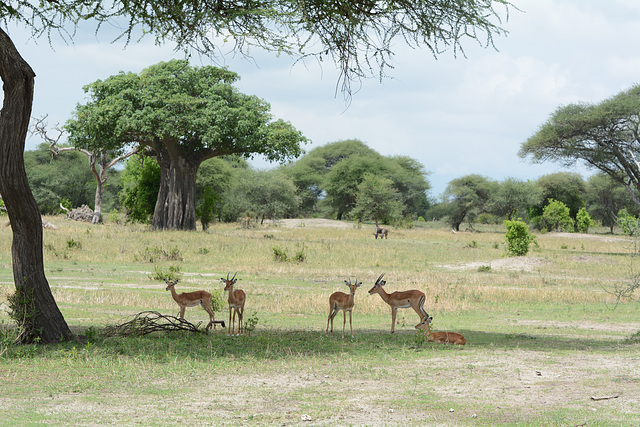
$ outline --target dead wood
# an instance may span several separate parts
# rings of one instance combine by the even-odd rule
[[[185,320],[169,315],[165,315],[155,311],[145,311],[137,314],[130,320],[122,324],[105,327],[101,334],[109,337],[122,336],[138,336],[145,335],[156,332],[164,332],[183,331],[199,333],[205,332],[205,330],[199,328],[202,322],[195,325]],[[215,321],[225,327],[225,321]]]
[[[619,397],[619,395],[611,395],[613,396],[597,397],[591,396],[591,400],[596,401],[607,400],[614,399]]]

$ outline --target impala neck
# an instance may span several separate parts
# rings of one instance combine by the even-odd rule
[[[175,290],[175,286],[171,286],[173,287],[170,287],[170,291],[173,299],[174,299],[174,301],[178,302],[178,295],[176,291]]]
[[[377,292],[385,302],[389,303],[389,294],[385,291],[383,287],[380,287],[378,291]]]

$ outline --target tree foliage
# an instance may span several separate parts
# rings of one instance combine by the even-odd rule
[[[27,175],[41,213],[46,214],[56,214],[60,212],[59,205],[62,199],[68,199],[72,207],[78,207],[84,204],[92,207],[94,199],[95,182],[90,170],[86,165],[86,159],[82,154],[75,152],[70,152],[68,156],[64,156],[53,161],[50,153],[46,144],[42,144],[35,150],[25,152],[24,156]]]
[[[640,198],[636,196],[640,190],[640,169],[635,159],[640,153],[640,85],[637,85],[597,104],[577,103],[558,108],[536,133],[522,144],[519,154],[523,157],[530,156],[534,162],[554,161],[569,166],[581,161],[592,167],[605,173],[632,190],[636,203],[640,204]]]
[[[549,199],[548,204],[543,208],[542,225],[548,231],[555,231],[574,232],[574,221],[571,216],[569,208],[562,202],[553,199]]]
[[[527,225],[524,221],[518,220],[505,220],[504,224],[507,229],[505,236],[505,239],[507,243],[507,251],[510,256],[523,256],[528,253],[530,244],[535,241],[535,237],[530,233]]]
[[[371,173],[366,173],[362,181],[358,186],[358,191],[356,197],[356,204],[353,210],[352,215],[361,221],[374,220],[377,226],[380,221],[387,224],[393,223],[402,217],[403,209],[403,205],[401,201],[399,192],[395,189],[392,179]]]
[[[121,73],[102,81],[97,81],[85,87],[91,101],[77,107],[74,118],[68,121],[66,126],[73,144],[115,150],[134,144],[145,146],[148,154],[156,157],[161,170],[161,180],[152,223],[154,229],[195,229],[196,213],[195,196],[197,171],[203,161],[214,157],[234,154],[249,158],[262,153],[269,161],[281,161],[298,156],[301,152],[300,143],[307,141],[298,130],[283,120],[273,120],[268,103],[256,97],[243,94],[231,85],[240,77],[228,70],[210,66],[191,67],[187,61],[175,60],[150,66],[139,74]]]
[[[453,180],[448,184],[445,195],[450,205],[448,215],[450,225],[454,230],[459,231],[461,225],[465,219],[471,224],[475,220],[476,216],[485,210],[488,202],[498,183],[483,176],[475,174],[471,174]]]

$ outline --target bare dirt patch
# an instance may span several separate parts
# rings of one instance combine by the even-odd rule
[[[553,233],[548,233],[547,236],[571,239],[589,239],[598,240],[609,243],[630,241],[629,239],[621,237],[617,237],[601,235],[593,234],[575,233],[571,233],[555,232]]]
[[[291,219],[269,220],[264,223],[271,226],[275,226],[287,228],[305,227],[318,228],[353,228],[353,224],[341,221],[317,218],[313,218],[309,219]]]
[[[477,269],[481,267],[488,266],[493,270],[502,270],[525,271],[529,272],[547,264],[548,263],[545,259],[538,257],[512,257],[500,259],[483,261],[478,261],[462,264],[458,264],[440,265],[440,267],[457,270],[462,270]]]

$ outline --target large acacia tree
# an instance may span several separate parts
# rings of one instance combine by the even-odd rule
[[[87,147],[91,150],[118,150],[132,144],[146,147],[149,154],[155,156],[161,169],[160,187],[152,221],[152,228],[196,230],[196,174],[201,163],[210,158],[233,154],[250,157],[257,153],[265,155],[267,159],[280,161],[299,156],[301,152],[300,143],[307,140],[288,123],[281,120],[272,121],[269,104],[258,98],[240,93],[232,84],[240,78],[237,74],[228,70],[211,66],[193,67],[185,60],[173,60],[151,66],[139,73],[123,73],[92,83],[84,88],[91,98],[86,104],[78,106],[73,118],[67,122],[66,128],[74,145]]]
[[[569,166],[581,161],[593,168],[602,171],[615,180],[625,185],[633,196],[636,203],[640,206],[640,169],[636,160],[640,160],[640,85],[637,85],[597,104],[588,104],[584,103],[572,104],[558,108],[533,136],[523,143],[519,153],[521,157],[530,156],[534,162],[554,161]]]
[[[500,15],[504,10],[496,10],[496,6],[503,6],[505,12],[511,4],[505,0],[390,0],[373,2],[369,0],[341,0],[328,2],[321,0],[244,0],[221,2],[194,0],[152,2],[145,0],[116,0],[107,2],[80,0],[45,0],[35,3],[28,0],[0,1],[0,77],[3,82],[3,105],[0,117],[0,191],[6,206],[13,232],[12,262],[16,292],[23,295],[33,294],[35,320],[33,333],[24,335],[24,342],[38,337],[43,343],[73,337],[54,300],[43,268],[41,221],[37,206],[28,185],[22,155],[31,112],[35,74],[19,53],[5,29],[8,22],[20,24],[32,29],[34,36],[51,36],[58,31],[65,36],[73,37],[73,28],[65,28],[87,22],[97,28],[117,22],[124,29],[120,39],[127,43],[138,38],[138,34],[152,34],[158,42],[173,42],[179,47],[215,55],[219,40],[234,40],[236,52],[246,53],[249,46],[259,46],[272,52],[329,57],[338,65],[345,93],[350,93],[350,82],[370,74],[383,76],[398,39],[414,47],[425,47],[436,55],[449,48],[459,52],[465,39],[492,45],[494,36],[503,34]]]

